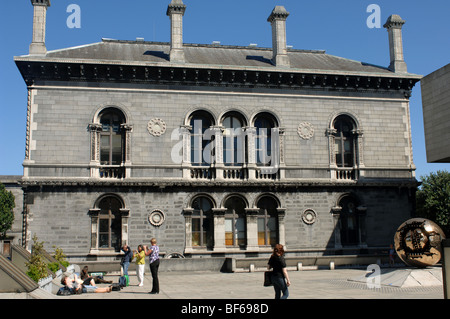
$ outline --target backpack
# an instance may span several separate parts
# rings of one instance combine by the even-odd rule
[[[115,283],[113,285],[112,283],[111,289],[112,287],[112,291],[120,291],[122,287],[119,285],[121,284]]]
[[[57,291],[57,295],[60,296],[66,296],[71,295],[73,294],[73,290],[65,286],[58,289],[60,290]]]

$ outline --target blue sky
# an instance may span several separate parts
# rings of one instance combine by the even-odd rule
[[[370,4],[379,5],[381,12],[381,27],[390,14],[399,14],[406,22],[403,29],[404,53],[409,72],[422,75],[426,75],[450,63],[450,26],[448,20],[450,12],[450,0],[416,0],[323,0],[311,1],[289,0],[226,0],[183,0],[187,7],[184,19],[184,43],[211,43],[216,40],[226,45],[247,45],[254,43],[261,47],[271,47],[271,29],[267,19],[274,6],[283,4],[290,13],[287,22],[287,43],[297,49],[321,49],[330,54],[382,66],[389,66],[388,36],[384,28],[369,28],[366,22],[371,13],[366,10]],[[130,1],[108,0],[51,0],[51,6],[47,13],[47,29],[46,44],[48,50],[52,50],[98,42],[103,38],[130,40],[140,37],[148,41],[169,42],[169,19],[165,13],[170,0],[134,0]],[[25,149],[26,114],[27,96],[26,86],[13,61],[14,56],[27,54],[32,35],[33,8],[29,0],[15,0],[2,3],[0,14],[0,38],[2,45],[0,52],[0,175],[21,175]],[[417,177],[439,170],[450,170],[450,164],[427,164],[424,137],[420,83],[414,87],[410,103],[414,159]],[[66,10],[70,4],[77,4],[81,10],[81,28],[68,28],[67,18],[72,14]]]

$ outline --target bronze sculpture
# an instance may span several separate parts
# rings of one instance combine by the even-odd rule
[[[421,268],[437,264],[440,260],[442,255],[441,242],[445,238],[445,234],[437,224],[430,220],[423,218],[413,218],[402,223],[396,232],[394,239],[395,249],[400,259],[406,264],[410,266]]]

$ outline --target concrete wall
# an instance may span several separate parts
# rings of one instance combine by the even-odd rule
[[[427,160],[429,163],[438,162],[450,163],[450,73],[450,64],[447,65],[432,73],[426,76],[421,80],[422,100]]]

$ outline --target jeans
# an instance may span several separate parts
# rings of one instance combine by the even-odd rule
[[[124,275],[128,275],[128,270],[130,263],[131,262],[124,262],[122,266],[123,268],[123,273]]]
[[[153,282],[152,291],[150,292],[159,293],[159,287],[158,270],[160,262],[159,259],[150,264],[150,269],[152,276]]]
[[[275,291],[275,299],[287,299],[289,295],[288,287],[284,278],[284,277],[279,276],[275,275],[272,275],[271,279],[272,279],[273,286]],[[283,293],[283,295],[281,298],[281,293]]]

